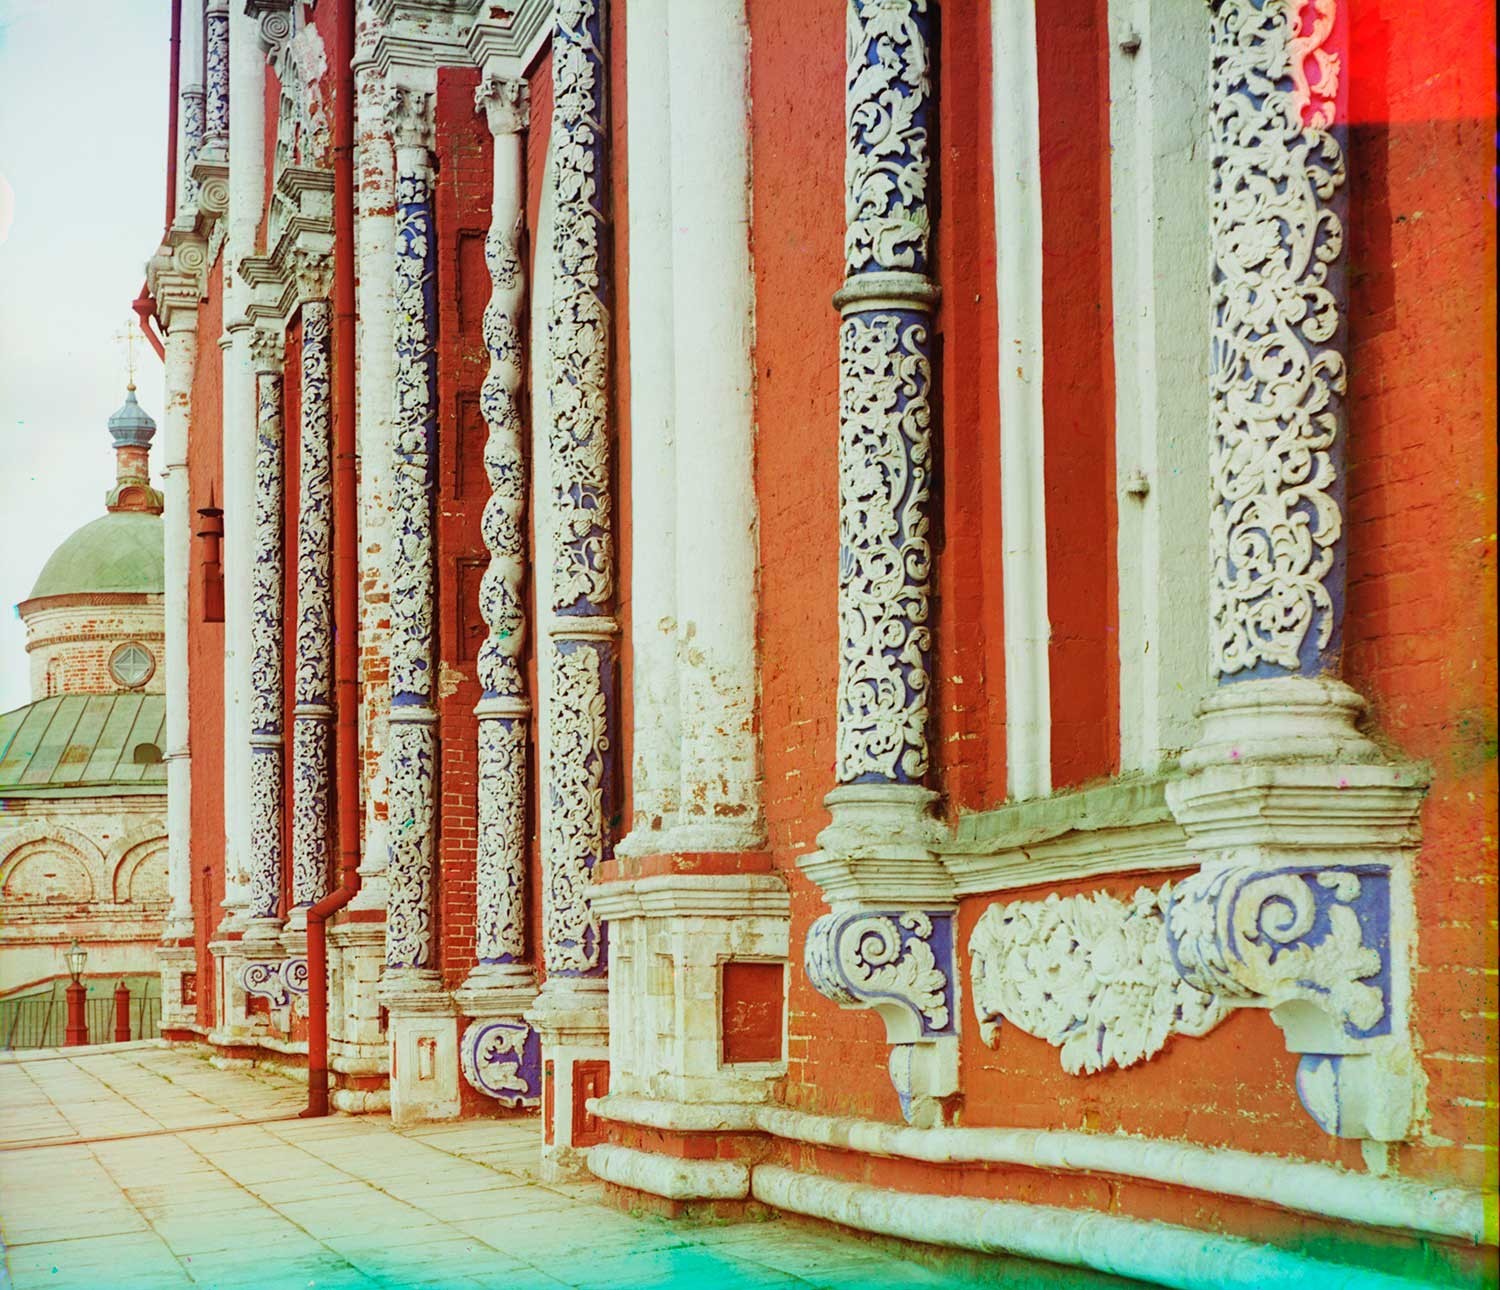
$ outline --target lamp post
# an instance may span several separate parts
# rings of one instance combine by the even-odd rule
[[[85,1012],[86,989],[81,980],[87,958],[86,952],[74,940],[65,954],[65,961],[72,980],[66,991],[67,1021],[63,1046],[80,1046],[88,1043],[88,1033]]]

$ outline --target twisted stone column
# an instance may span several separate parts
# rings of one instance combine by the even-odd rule
[[[285,338],[281,330],[257,329],[251,334],[250,349],[256,371],[257,395],[255,474],[255,553],[251,572],[252,618],[250,733],[251,823],[250,892],[246,941],[274,939],[281,931],[280,905],[283,846],[282,820],[283,802],[283,518],[284,514],[282,360]]]
[[[331,813],[331,753],[329,735],[332,719],[332,488],[331,455],[330,306],[324,298],[302,304],[297,589],[296,659],[293,682],[292,813],[292,881],[288,934],[299,939],[305,934],[307,909],[327,892]]]
[[[392,483],[393,535],[391,594],[388,888],[385,988],[433,981],[432,909],[436,807],[436,743],[435,724],[433,491],[436,424],[434,238],[432,195],[433,92],[396,84],[391,91],[388,114],[396,146],[395,329],[395,435]]]

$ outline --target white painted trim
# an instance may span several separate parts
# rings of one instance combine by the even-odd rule
[[[1004,625],[1008,786],[1011,798],[1041,797],[1051,791],[1049,624],[1047,601],[1046,525],[1043,444],[1042,230],[1038,84],[1034,0],[993,5],[991,13],[993,109],[992,125],[997,253]]]
[[[654,854],[677,820],[680,767],[680,731],[676,661],[676,512],[677,506],[674,413],[675,360],[672,290],[671,137],[667,0],[634,0],[626,9],[627,150],[630,204],[628,221],[631,467],[631,589],[631,632],[633,703],[632,828],[616,849],[619,854]]]
[[[612,1121],[677,1132],[760,1131],[788,1140],[881,1156],[937,1163],[990,1163],[1054,1171],[1113,1175],[1250,1200],[1272,1206],[1363,1225],[1494,1244],[1494,1233],[1485,1234],[1485,1196],[1477,1190],[1356,1174],[1328,1165],[1299,1162],[1247,1152],[1152,1139],[1071,1131],[992,1128],[916,1128],[846,1117],[822,1116],[769,1105],[687,1104],[615,1095],[590,1101],[590,1109]]]
[[[675,1200],[745,1199],[749,1194],[751,1172],[748,1164],[732,1161],[684,1159],[602,1143],[587,1150],[587,1162],[590,1172],[605,1181]]]
[[[1209,688],[1209,484],[1204,467],[1209,458],[1209,245],[1207,121],[1211,56],[1205,13],[1177,0],[1110,0],[1110,96],[1113,332],[1115,344],[1118,609],[1121,769],[1151,772],[1196,740],[1195,708]]]
[[[1018,1202],[1006,1202],[902,1192],[803,1174],[775,1165],[757,1165],[752,1174],[753,1198],[776,1208],[891,1237],[994,1254],[1005,1254],[1089,1269],[1182,1290],[1291,1290],[1417,1290],[1423,1283],[1305,1257],[1276,1248],[1160,1222]]]

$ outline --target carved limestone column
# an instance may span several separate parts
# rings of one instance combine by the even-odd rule
[[[285,339],[280,329],[256,328],[249,341],[257,382],[255,478],[255,553],[251,573],[252,607],[252,681],[250,731],[251,821],[250,894],[245,941],[275,942],[281,931],[281,882],[283,847],[283,517],[284,513],[282,367]]]
[[[393,339],[395,163],[385,110],[389,95],[385,75],[374,59],[382,24],[367,2],[357,12],[354,70],[356,106],[356,309],[358,433],[361,458],[359,478],[359,529],[360,635],[362,657],[385,657],[388,650],[389,551],[391,532],[390,492],[393,427]],[[359,869],[361,886],[351,908],[383,912],[386,904],[387,802],[385,762],[390,694],[387,676],[372,672],[362,677],[360,711],[363,787],[365,807],[364,838]]]
[[[301,307],[302,334],[300,400],[296,650],[293,691],[291,848],[292,852],[291,895],[286,944],[296,954],[305,947],[306,912],[328,889],[331,814],[332,632],[332,475],[331,464],[330,307],[326,298],[305,299]]]
[[[1415,1086],[1406,1012],[1412,915],[1407,885],[1425,779],[1414,767],[1391,761],[1357,729],[1365,701],[1339,678],[1344,591],[1343,452],[1346,379],[1345,260],[1347,211],[1345,14],[1338,0],[1216,0],[1211,6],[1212,49],[1210,230],[1212,247],[1210,629],[1217,692],[1204,705],[1201,742],[1183,758],[1184,778],[1168,786],[1168,800],[1202,861],[1202,871],[1175,887],[1167,920],[1174,961],[1186,981],[1236,1006],[1269,1007],[1299,1063],[1298,1094],[1319,1125],[1337,1135],[1389,1141],[1406,1136],[1415,1111]]]
[[[179,210],[196,205],[199,185],[192,171],[202,149],[205,126],[204,54],[204,7],[200,0],[190,0],[182,6],[179,54],[180,102],[178,127],[177,204]]]
[[[187,588],[189,583],[191,532],[188,471],[187,466],[192,384],[198,346],[198,307],[206,260],[202,241],[188,238],[174,248],[164,245],[148,266],[149,283],[165,328],[163,438],[164,622],[164,655],[167,665],[167,700],[164,757],[167,766],[168,884],[172,904],[165,923],[159,957],[162,982],[162,1030],[187,1035],[181,1028],[196,1023],[197,962],[194,941],[195,920],[192,896],[191,797]]]
[[[207,0],[204,11],[204,96],[203,149],[221,157],[227,154],[229,142],[230,67],[229,0]]]
[[[526,692],[524,651],[526,620],[522,591],[527,556],[524,517],[527,490],[521,408],[524,349],[524,135],[530,110],[526,82],[489,74],[476,91],[476,107],[485,112],[494,141],[492,218],[485,249],[493,289],[482,323],[491,365],[481,392],[481,405],[489,430],[484,459],[491,491],[482,516],[482,531],[491,559],[480,586],[480,609],[490,631],[478,654],[478,672],[484,695],[478,705],[479,830],[476,881],[476,966],[455,998],[473,1019],[460,1043],[464,1075],[475,1088],[509,1106],[536,1106],[541,1101],[541,1057],[538,1036],[520,1016],[535,998],[535,975],[526,960],[527,734],[530,705]]]
[[[572,1109],[592,1092],[607,1063],[606,937],[586,894],[592,872],[610,854],[616,642],[608,392],[609,315],[606,303],[609,176],[606,129],[607,96],[603,9],[599,0],[559,7],[553,40],[555,78],[551,144],[554,200],[553,274],[547,340],[551,376],[546,469],[549,491],[542,514],[551,558],[547,622],[539,665],[546,675],[541,812],[545,872],[543,926],[547,981],[528,1019],[538,1027],[552,1080],[542,1164],[544,1174],[555,1176],[580,1170]]]
[[[850,0],[846,98],[846,280],[834,299],[841,313],[839,466],[840,546],[837,786],[826,798],[833,822],[819,837],[820,850],[800,861],[833,908],[810,928],[804,962],[814,986],[846,1007],[873,1007],[886,1020],[893,1078],[907,1118],[927,1124],[941,1115],[936,1100],[956,1089],[957,1027],[953,978],[953,908],[950,882],[929,850],[937,828],[929,813],[936,796],[923,785],[928,769],[931,550],[928,538],[933,426],[930,316],[939,294],[930,276],[929,123],[934,110],[930,42],[934,7],[925,0]]]
[[[392,494],[393,527],[390,568],[390,669],[388,891],[384,973],[380,993],[389,1011],[392,1113],[398,1123],[458,1114],[458,1054],[451,1000],[436,971],[432,928],[437,814],[434,618],[434,462],[436,450],[435,259],[432,183],[432,160],[435,75],[408,74],[409,80],[393,75],[388,110],[396,151],[395,321],[395,428]]]

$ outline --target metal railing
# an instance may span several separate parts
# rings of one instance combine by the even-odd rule
[[[0,1001],[0,1050],[18,1050],[62,1046],[66,1025],[66,1001],[61,988],[51,992]],[[160,996],[148,991],[133,991],[131,995],[131,1039],[156,1038],[160,1032]],[[115,1002],[111,995],[85,999],[85,1014],[89,1043],[98,1044],[115,1042]]]

